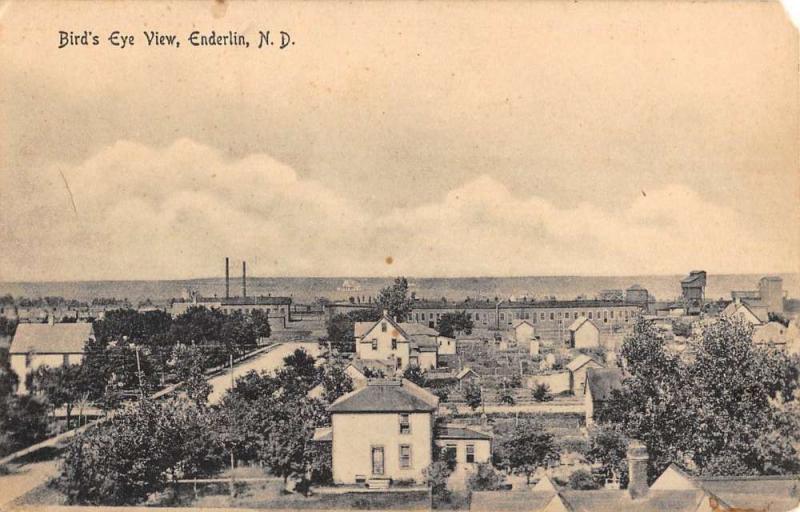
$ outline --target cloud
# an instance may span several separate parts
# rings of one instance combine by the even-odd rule
[[[612,211],[588,202],[565,208],[539,196],[521,196],[491,176],[483,175],[443,194],[440,200],[419,204],[410,195],[404,206],[375,212],[313,180],[305,179],[288,166],[264,153],[231,160],[213,148],[183,138],[160,149],[122,140],[78,164],[55,163],[6,176],[0,194],[5,220],[0,226],[0,280],[185,278],[218,275],[223,256],[248,260],[253,275],[493,275],[673,273],[699,267],[718,272],[755,272],[791,269],[797,260],[797,239],[772,240],[735,209],[710,202],[691,188],[676,184],[651,191]],[[403,194],[402,190],[386,189],[362,194]],[[69,186],[76,207],[74,211],[61,173]]]

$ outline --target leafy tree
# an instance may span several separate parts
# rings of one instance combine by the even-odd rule
[[[464,387],[464,394],[467,405],[474,411],[482,404],[482,392],[480,387],[473,383],[471,383]]]
[[[391,317],[396,318],[398,322],[405,322],[413,307],[413,298],[408,296],[408,280],[404,277],[397,277],[392,285],[384,288],[380,291],[376,301],[380,310],[386,310]]]
[[[255,331],[257,337],[264,338],[271,336],[271,330],[269,322],[268,313],[262,310],[254,309],[251,313],[251,318]]]
[[[568,484],[571,489],[580,490],[593,490],[598,489],[601,487],[589,471],[580,469],[574,472],[569,477]]]
[[[175,374],[178,380],[183,382],[183,387],[189,399],[199,406],[205,405],[212,390],[211,386],[207,381],[204,369],[206,365],[206,356],[196,347],[191,347],[184,345],[177,345],[173,352],[173,363]]]
[[[46,366],[39,367],[31,376],[31,391],[42,395],[52,408],[65,407],[67,429],[70,429],[73,408],[76,403],[87,395],[82,385],[83,379],[80,365],[70,365],[53,368]]]
[[[139,312],[133,309],[116,309],[105,312],[104,318],[94,322],[95,336],[107,342],[115,341],[121,342],[127,338],[128,342],[140,344],[144,343],[154,335],[163,334],[169,331],[173,319],[168,313],[161,311],[155,311]]]
[[[800,471],[800,460],[797,449],[800,433],[787,427],[793,422],[785,413],[795,405],[800,361],[775,350],[755,346],[751,341],[752,328],[739,320],[721,319],[706,328],[700,338],[689,342],[690,357],[682,358],[666,349],[661,334],[648,322],[640,320],[622,346],[621,355],[628,374],[622,389],[614,393],[597,413],[600,421],[618,423],[628,437],[640,439],[646,444],[650,457],[649,476],[653,478],[673,461],[709,474],[745,474],[790,473]]]
[[[333,347],[342,352],[355,352],[354,335],[354,326],[355,322],[363,322],[376,321],[380,319],[381,313],[378,309],[374,308],[351,311],[345,314],[338,314],[331,317],[326,322],[327,337]]]
[[[403,374],[403,378],[408,380],[419,386],[425,386],[427,380],[422,369],[418,366],[414,365],[410,365],[405,368]]]
[[[472,331],[474,324],[465,311],[457,311],[459,312],[447,313],[443,313],[437,323],[437,329],[440,335],[451,338],[456,337],[457,334],[462,333],[469,335]]]
[[[447,487],[447,481],[453,470],[448,465],[447,461],[439,459],[432,462],[424,471],[426,481],[431,490],[434,508],[443,503],[449,503],[451,499],[451,492]]]
[[[513,395],[510,390],[504,388],[501,394],[500,401],[501,404],[511,405],[515,405],[515,400]]]
[[[433,388],[433,393],[438,397],[440,402],[442,402],[442,403],[447,401],[450,395],[449,390],[445,387],[438,387],[434,389]]]
[[[345,364],[341,361],[333,361],[324,367],[322,374],[323,400],[330,404],[343,395],[354,390],[353,382],[349,375],[345,372]]]
[[[298,348],[291,354],[284,358],[284,366],[276,374],[276,378],[279,382],[285,393],[296,395],[305,395],[320,381],[320,373],[315,364],[316,360],[304,350]]]
[[[540,402],[551,401],[553,398],[550,392],[550,388],[548,384],[544,383],[538,383],[534,388],[532,392],[532,397],[535,401]]]
[[[6,336],[13,337],[17,326],[17,322],[10,320],[5,317],[0,316],[0,337]]]
[[[191,477],[204,475],[221,467],[223,461],[221,444],[209,429],[212,421],[205,411],[186,401],[173,401],[158,403],[145,400],[133,407],[122,410],[103,423],[73,438],[67,447],[60,475],[56,484],[65,495],[70,504],[129,505],[140,503],[152,493],[164,489],[169,478],[175,479],[181,476]]]
[[[623,487],[627,486],[628,477],[627,450],[628,440],[622,432],[621,427],[615,424],[595,425],[589,432],[589,449],[586,454],[586,458],[590,463],[601,465],[602,470],[608,480],[615,476]]]
[[[0,399],[0,455],[6,455],[36,443],[45,439],[48,433],[47,405],[36,397],[29,395],[9,396]]]
[[[533,422],[525,421],[519,423],[514,429],[510,437],[503,440],[502,445],[503,459],[500,463],[517,475],[525,475],[528,485],[530,482],[530,478],[539,467],[544,467],[558,460],[559,453],[552,434],[544,430],[541,425]]]
[[[491,491],[500,489],[504,481],[503,476],[496,471],[490,463],[482,463],[477,466],[477,470],[469,476],[468,483],[468,487],[470,491]]]

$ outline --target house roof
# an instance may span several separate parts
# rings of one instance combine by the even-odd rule
[[[493,436],[464,427],[450,426],[436,427],[435,436],[436,439],[454,439],[477,440],[491,440]]]
[[[499,309],[503,310],[512,309],[541,309],[593,307],[633,307],[641,309],[641,304],[634,303],[617,300],[587,299],[575,299],[571,300],[539,300],[517,301],[502,301],[499,305]],[[498,306],[498,302],[475,300],[456,302],[427,301],[421,300],[413,303],[412,310],[433,309],[448,310],[453,311],[483,309],[493,310]]]
[[[456,374],[456,379],[460,380],[467,376],[467,375],[472,374],[476,376],[480,376],[474,370],[469,367],[466,367]]]
[[[439,335],[436,330],[419,323],[405,322],[399,323],[390,317],[386,311],[378,321],[367,322],[356,322],[354,325],[354,337],[358,338],[362,338],[371,330],[380,323],[386,321],[396,329],[400,335],[410,341],[415,338],[426,346],[432,343],[435,347],[436,343],[435,337]],[[424,341],[425,338],[432,338],[432,342]]]
[[[370,379],[366,386],[344,395],[335,401],[329,408],[330,413],[394,412],[432,412],[436,410],[438,405],[438,399],[432,394],[404,379]]]
[[[566,367],[569,371],[574,372],[576,371],[588,363],[593,362],[598,365],[602,367],[603,365],[598,362],[590,356],[583,354],[581,354],[568,363]]]
[[[591,392],[592,399],[596,401],[603,401],[610,397],[611,393],[614,389],[620,389],[622,386],[622,375],[621,371],[617,369],[599,368],[589,368],[586,373],[586,389]]]
[[[533,492],[545,492],[556,493],[557,489],[553,482],[548,476],[545,476],[536,483],[532,489]]]
[[[70,354],[83,353],[86,341],[93,337],[93,327],[91,323],[23,324],[18,325],[10,347],[10,353],[27,353],[31,352],[44,353],[61,353]]]
[[[520,319],[516,320],[512,323],[512,327],[515,329],[524,324],[526,324],[530,326],[535,328],[535,325],[529,320],[523,319],[519,320]]]
[[[800,331],[794,323],[790,323],[789,328],[778,322],[770,322],[764,325],[755,327],[753,332],[752,339],[753,343],[760,344],[774,343],[775,344],[786,344],[795,340],[800,339]]]
[[[582,316],[572,322],[568,328],[569,332],[575,332],[587,323],[587,322],[596,329],[597,328],[593,322],[586,317]]]

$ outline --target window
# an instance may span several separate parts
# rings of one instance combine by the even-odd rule
[[[452,458],[452,460],[457,460],[457,445],[455,444],[447,444],[445,448],[446,459],[447,458],[448,459]]]
[[[500,320],[504,320],[504,318],[505,320],[504,313],[500,313]]]
[[[391,342],[391,346],[392,350],[396,350],[397,348],[397,340],[396,338],[392,338]]]
[[[405,469],[411,468],[411,445],[400,445],[399,456],[400,468]]]
[[[26,367],[30,367],[32,363],[32,354],[30,353],[26,353],[25,358],[25,365]]]
[[[68,366],[69,364],[69,355],[67,354],[63,354],[63,366]]]
[[[575,313],[574,311],[574,319],[578,319],[579,314],[578,314],[577,310]]]
[[[546,313],[542,312],[540,314],[540,320],[544,321],[545,319],[545,314]]]
[[[466,462],[469,463],[474,463],[475,461],[475,448],[474,444],[467,444],[466,447]]]
[[[613,320],[614,316],[614,312],[612,309],[610,312],[610,316]]]
[[[551,321],[554,320],[554,313],[552,312],[550,312],[550,319]]]
[[[591,319],[593,318],[593,312],[590,311],[588,314],[588,318]]]
[[[411,430],[410,425],[410,414],[404,413],[399,415],[400,434],[410,434]]]
[[[378,344],[377,339],[373,339],[372,342],[372,350],[377,350],[378,346]]]
[[[383,332],[387,332],[387,324],[386,322],[382,322],[381,327],[381,331]]]

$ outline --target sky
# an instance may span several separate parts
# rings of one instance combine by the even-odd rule
[[[715,273],[800,272],[800,90],[798,34],[778,2],[375,2],[357,3],[123,2],[89,3],[45,2],[1,4],[0,22],[0,280],[178,279],[219,275],[223,257],[248,261],[248,274],[260,276],[451,276],[680,274],[699,267]],[[242,33],[250,39],[252,48],[192,48],[185,39],[192,30]],[[58,30],[91,31],[101,37],[101,46],[58,48]],[[259,30],[288,31],[296,43],[285,50],[256,48]],[[146,47],[145,30],[178,34],[181,48]],[[135,35],[134,47],[111,47],[105,38],[114,30]]]

